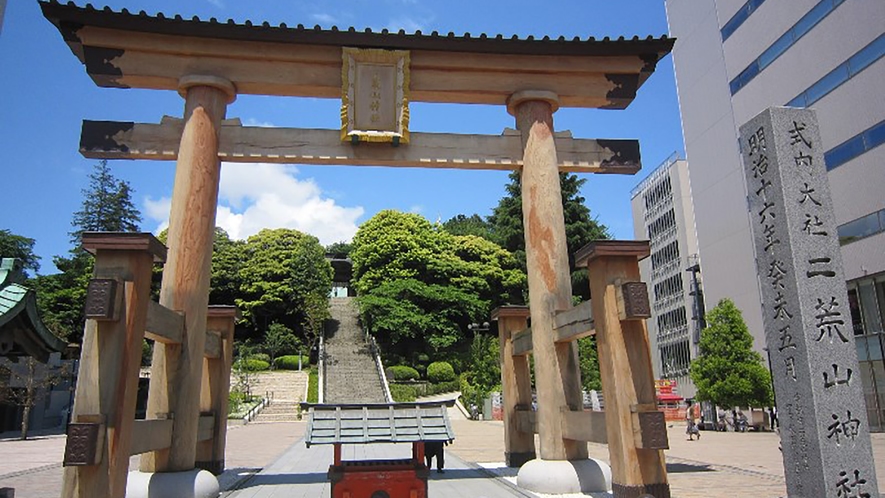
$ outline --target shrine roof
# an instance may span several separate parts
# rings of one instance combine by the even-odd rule
[[[452,32],[442,34],[436,31],[426,34],[420,30],[410,33],[402,29],[397,31],[348,28],[297,25],[292,27],[284,23],[273,25],[266,21],[258,24],[248,20],[239,23],[230,18],[223,22],[215,18],[202,19],[197,16],[186,18],[177,13],[171,17],[159,12],[151,16],[143,10],[136,14],[125,8],[118,12],[106,6],[100,9],[89,3],[81,7],[70,1],[64,4],[56,0],[40,1],[45,17],[62,30],[64,22],[142,32],[249,41],[261,41],[406,50],[426,50],[523,55],[656,55],[658,60],[671,51],[675,39],[662,35],[658,38],[651,36],[626,38],[622,36],[614,40],[607,36],[601,39],[589,36],[585,39],[547,36],[537,39],[531,35],[522,38],[515,34],[509,37],[502,34],[489,35],[485,33],[474,36],[470,33],[456,34]]]
[[[372,404],[314,404],[302,403],[302,407],[308,411],[308,421],[305,441],[308,446],[315,444],[355,444],[412,442],[425,441],[450,441],[455,438],[447,414],[447,406],[454,402],[443,402]]]
[[[47,362],[50,352],[63,352],[67,344],[57,337],[45,327],[37,311],[35,292],[21,283],[20,267],[14,259],[7,258],[0,261],[0,356],[32,356],[42,362]]]
[[[217,77],[230,81],[237,94],[330,98],[342,98],[342,47],[409,51],[409,102],[423,102],[504,105],[512,94],[528,89],[555,93],[560,107],[624,109],[634,100],[638,89],[654,71],[658,61],[670,52],[676,39],[666,37],[572,38],[546,36],[542,38],[479,34],[431,33],[347,28],[241,22],[131,12],[49,0],[39,2],[46,18],[53,23],[96,84],[103,87],[179,90],[181,79],[193,75]]]

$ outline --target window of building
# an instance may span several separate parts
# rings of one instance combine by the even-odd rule
[[[765,0],[749,0],[744,4],[738,10],[723,26],[720,31],[723,42],[729,38],[749,17],[757,8],[763,4]]]
[[[688,340],[683,340],[670,344],[664,345],[659,348],[662,368],[662,374],[664,378],[687,374],[690,368],[690,363],[691,359],[690,352],[690,348]]]
[[[847,162],[856,157],[885,143],[885,119],[853,137],[825,152],[824,157],[827,170],[831,170]]]
[[[883,231],[883,225],[882,221],[885,220],[885,214],[881,211],[870,214],[842,225],[837,228],[840,245],[845,245]]]
[[[857,290],[855,289],[848,289],[848,301],[854,335],[864,335],[864,330]]]
[[[883,34],[851,57],[790,101],[786,105],[792,107],[809,107],[838,87],[858,74],[885,54],[885,34]]]
[[[858,291],[863,319],[865,334],[879,334],[883,332],[883,324],[876,296],[876,288],[873,281],[862,282],[858,286]]]
[[[730,82],[731,95],[734,95],[754,78],[765,68],[785,52],[803,36],[838,7],[845,0],[822,0],[809,11],[760,55],[757,59],[753,61]]]

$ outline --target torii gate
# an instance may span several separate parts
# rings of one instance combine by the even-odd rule
[[[540,458],[545,461],[586,460],[587,447],[563,433],[563,414],[582,403],[576,345],[554,339],[553,313],[570,308],[570,282],[559,180],[559,171],[632,174],[640,169],[638,141],[573,139],[568,133],[554,133],[553,114],[560,107],[624,109],[654,70],[657,62],[671,50],[674,39],[525,39],[482,36],[379,32],[228,23],[136,14],[41,1],[44,16],[54,23],[97,86],[119,88],[140,88],[178,91],[185,99],[183,119],[165,119],[159,124],[84,121],[80,153],[89,158],[177,160],[168,239],[169,249],[160,298],[161,305],[185,314],[187,335],[180,345],[157,345],[154,353],[148,409],[149,418],[160,413],[173,419],[172,447],[143,454],[141,471],[176,472],[194,469],[201,373],[199,360],[204,344],[210,265],[221,161],[521,170],[530,300],[539,407]],[[225,120],[226,108],[240,94],[343,99],[342,130],[272,129],[241,126],[238,120]],[[515,117],[517,132],[499,136],[416,133],[408,131],[408,101],[502,105]],[[618,481],[614,479],[619,496],[637,496],[648,488]],[[666,486],[666,473],[654,471],[650,483]],[[95,489],[89,496],[111,496],[110,491]],[[654,466],[663,468],[663,458],[658,450]]]

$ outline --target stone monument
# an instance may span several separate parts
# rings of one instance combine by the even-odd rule
[[[767,346],[770,354],[779,417],[788,496],[797,497],[824,496],[838,498],[879,497],[853,334],[834,214],[815,111],[807,109],[771,107],[740,127],[740,140],[748,193],[748,203],[756,251],[757,271],[763,298],[763,317]]]

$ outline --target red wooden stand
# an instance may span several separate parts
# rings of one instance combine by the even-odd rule
[[[327,473],[331,483],[332,498],[427,498],[427,488],[428,470],[424,463],[424,442],[412,442],[412,459],[341,461],[341,443],[334,444],[334,462]]]

